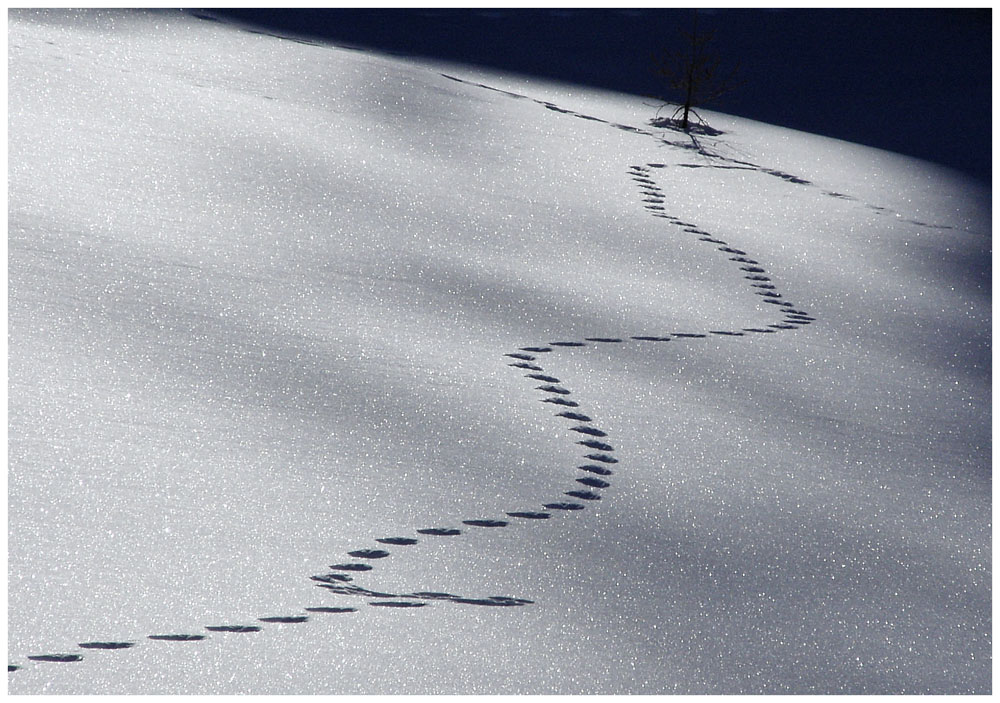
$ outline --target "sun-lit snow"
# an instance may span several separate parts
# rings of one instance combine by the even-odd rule
[[[948,171],[889,153],[712,113],[719,136],[698,138],[649,126],[656,108],[642,98],[278,38],[174,11],[48,11],[9,12],[8,660],[10,693],[982,693],[991,690],[990,200],[985,189]],[[415,609],[371,606],[380,599],[334,593],[309,576],[351,573],[353,585],[384,593],[443,592],[471,602],[503,595],[532,603],[502,608],[425,597]],[[587,440],[613,445],[611,475],[584,471]],[[552,398],[570,398],[605,438],[580,434]],[[600,495],[574,511],[543,508],[575,489]],[[765,303],[770,290],[810,324],[785,324],[785,307]],[[55,653],[83,655],[79,662],[53,664],[28,657]],[[192,642],[149,640],[149,634],[208,634]],[[135,642],[121,650],[80,649],[88,642]],[[223,633],[205,627],[256,624],[261,632]],[[379,547],[391,555],[359,560],[347,552]],[[431,526],[460,529],[451,538],[416,532]],[[374,569],[347,573],[329,567],[360,561]],[[414,546],[377,543],[387,537],[420,538]],[[303,616],[308,622],[262,623],[258,618]],[[464,520],[503,520],[503,529],[464,524]],[[549,512],[549,519],[515,518],[507,512]],[[620,339],[568,348],[551,342]],[[304,610],[317,607],[356,607],[345,614]],[[587,475],[611,485],[580,485]]]

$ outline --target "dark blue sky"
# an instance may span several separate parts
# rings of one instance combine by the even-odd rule
[[[715,30],[714,44],[724,64],[739,64],[744,84],[711,107],[726,112],[908,154],[960,169],[989,183],[991,179],[991,10],[735,10],[699,11],[699,29]],[[331,41],[420,56],[455,60],[644,95],[661,94],[665,89],[652,69],[651,54],[677,45],[679,28],[690,27],[691,10],[539,10],[535,9],[469,10],[446,9],[428,10],[276,10],[216,10],[273,31],[305,34]]]

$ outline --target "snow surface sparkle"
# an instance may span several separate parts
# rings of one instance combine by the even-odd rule
[[[649,127],[652,109],[636,97],[307,44],[167,11],[10,11],[9,30],[9,662],[10,693],[988,693],[991,689],[990,199],[985,189],[958,176],[914,160],[833,140],[712,114],[710,120],[725,133],[692,149],[687,136]],[[595,440],[613,446],[609,475],[577,469]],[[334,592],[338,582],[424,606],[374,607],[380,599]],[[596,438],[570,429],[581,424],[548,399],[572,399]],[[77,653],[82,659],[66,664],[31,660],[30,656]],[[149,640],[148,635],[204,634],[193,642]],[[122,650],[79,648],[80,643],[134,643]],[[255,625],[255,633],[209,631],[219,625]],[[490,595],[531,601],[483,608]],[[456,537],[416,532],[434,526],[461,530]],[[377,547],[391,554],[379,559],[347,553]],[[545,504],[576,501],[584,510],[544,509]],[[509,512],[548,512],[548,520],[510,517]],[[418,539],[412,546],[375,542],[391,536]],[[741,267],[765,269],[763,289]],[[365,562],[371,571],[347,572],[337,566]],[[308,578],[350,573],[350,583]],[[785,324],[787,308],[811,324]]]

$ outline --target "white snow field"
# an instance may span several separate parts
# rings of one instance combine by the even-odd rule
[[[721,135],[697,138],[649,125],[656,109],[641,98],[282,38],[173,11],[9,11],[8,652],[10,693],[306,694],[989,693],[991,689],[991,200],[987,188],[944,169],[889,153],[718,114],[707,115]]]

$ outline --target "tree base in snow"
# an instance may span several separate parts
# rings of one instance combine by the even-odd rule
[[[650,125],[656,128],[662,128],[708,136],[719,136],[724,134],[723,131],[712,127],[706,123],[689,119],[686,129],[683,125],[681,118],[669,117],[657,117],[650,120]]]

